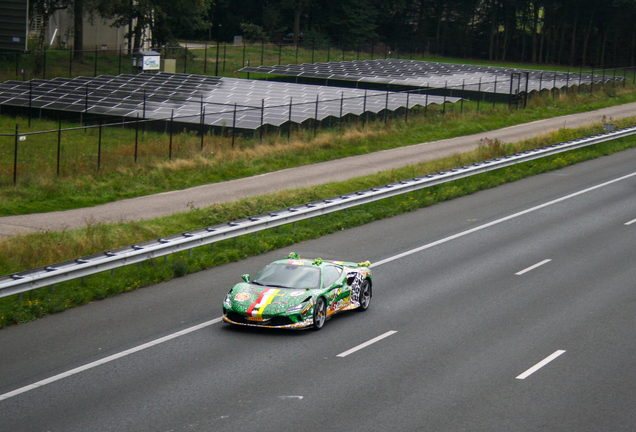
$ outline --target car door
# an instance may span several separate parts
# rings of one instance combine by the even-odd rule
[[[349,304],[350,294],[350,289],[344,280],[343,268],[335,265],[326,265],[323,270],[323,289],[328,290],[326,295],[328,300],[327,314],[330,315],[345,307],[345,306]]]

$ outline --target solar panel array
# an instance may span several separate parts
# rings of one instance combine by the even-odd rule
[[[425,94],[367,90],[229,78],[208,77],[199,75],[158,73],[148,74],[68,78],[56,78],[51,80],[9,81],[0,84],[0,105],[37,108],[50,110],[132,118],[167,120],[171,118],[180,122],[251,129],[255,130],[264,125],[280,126],[288,122],[301,123],[314,118],[323,120],[330,116],[337,118],[350,114],[359,116],[368,112],[378,113],[384,110],[394,111],[400,108],[458,102],[459,98],[437,96]]]
[[[512,81],[513,93],[517,90],[526,91],[526,80],[529,91],[557,88],[582,84],[588,84],[592,81],[596,84],[607,81],[624,79],[620,77],[578,73],[529,70],[509,68],[429,62],[401,59],[379,59],[377,60],[349,61],[322,63],[280,65],[272,66],[244,67],[239,71],[274,75],[283,75],[310,78],[318,80],[338,80],[402,86],[461,89],[471,91],[510,94]]]

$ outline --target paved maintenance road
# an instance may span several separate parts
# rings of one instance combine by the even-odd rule
[[[634,248],[636,241],[636,150],[629,150],[474,194],[235,263],[177,279],[0,331],[0,432],[41,431],[285,431],[289,430],[404,431],[632,431],[636,420],[636,405],[633,330],[636,324],[636,270]],[[223,297],[233,282],[293,250],[304,256],[359,261],[370,258],[374,275],[374,296],[368,312],[337,315],[319,332],[258,331],[233,327],[218,323]]]
[[[189,210],[192,206],[202,208],[216,203],[231,201],[246,197],[263,195],[283,190],[341,181],[351,178],[447,157],[475,149],[482,138],[496,139],[507,143],[520,141],[564,127],[576,127],[589,123],[632,116],[636,115],[636,102],[589,112],[542,120],[482,133],[405,147],[284,170],[247,178],[212,184],[120,201],[93,207],[59,212],[5,217],[0,218],[0,236],[9,236],[37,231],[74,229],[84,226],[88,223],[130,221],[155,218]]]

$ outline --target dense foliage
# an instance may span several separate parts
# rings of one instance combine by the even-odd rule
[[[603,66],[608,67],[633,65],[636,46],[636,0],[341,0],[337,2],[325,0],[218,0],[211,6],[212,32],[208,35],[215,40],[217,32],[223,40],[230,41],[233,36],[241,34],[241,22],[261,26],[270,42],[293,41],[295,26],[301,41],[312,43],[329,42],[332,46],[365,47],[369,49],[373,43],[379,52],[385,44],[389,49],[410,52],[428,52],[440,55],[567,65]],[[207,36],[202,32],[189,32],[184,28],[182,35],[194,38]]]
[[[635,64],[636,42],[636,0],[340,0],[336,2],[325,0],[170,0],[34,0],[31,6],[44,15],[58,8],[70,8],[81,13],[84,2],[84,12],[96,10],[102,16],[116,20],[117,25],[126,26],[135,18],[133,31],[136,42],[142,26],[152,29],[155,45],[162,45],[180,39],[232,42],[235,35],[243,35],[247,42],[302,43],[320,47],[373,50],[377,52],[429,53],[443,56],[593,67],[621,67]]]

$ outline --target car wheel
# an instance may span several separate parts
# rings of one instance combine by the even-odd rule
[[[366,278],[361,285],[360,292],[359,300],[360,306],[355,310],[362,311],[366,311],[370,305],[372,293],[371,292],[371,286],[368,280]]]
[[[324,298],[318,298],[314,307],[313,318],[313,330],[320,330],[324,326],[326,319],[326,304]]]

